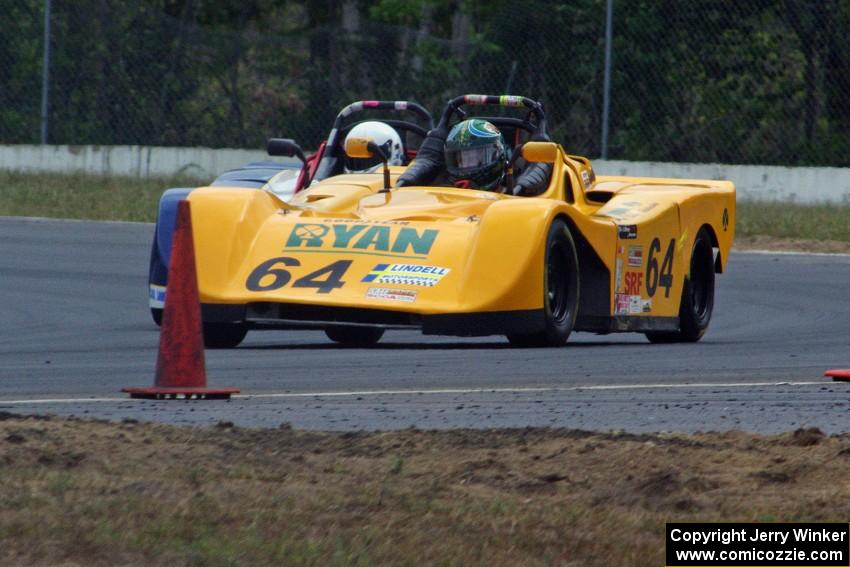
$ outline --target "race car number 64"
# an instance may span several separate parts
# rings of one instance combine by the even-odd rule
[[[661,243],[659,238],[654,238],[650,246],[645,277],[647,293],[649,297],[653,297],[658,286],[665,288],[665,298],[669,297],[670,289],[673,284],[673,277],[672,273],[675,243],[674,239],[670,240],[659,271],[659,267],[657,257],[661,250]]]
[[[292,267],[300,267],[300,261],[291,257],[275,257],[261,263],[251,272],[246,281],[246,288],[251,291],[270,291],[282,288],[288,284],[292,277],[291,271],[279,266]],[[334,289],[343,287],[346,283],[341,279],[353,261],[350,260],[339,260],[293,281],[292,288],[315,288],[317,293],[329,293]]]

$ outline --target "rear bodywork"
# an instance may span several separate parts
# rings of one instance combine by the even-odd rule
[[[325,327],[335,325],[421,328],[424,333],[463,336],[537,332],[544,323],[544,263],[546,234],[553,219],[564,218],[576,243],[580,277],[580,297],[575,330],[597,332],[675,330],[694,239],[703,226],[709,231],[716,251],[715,271],[724,272],[733,238],[735,222],[735,191],[732,182],[720,181],[615,177],[596,177],[587,159],[566,154],[559,145],[547,190],[535,197],[518,197],[450,187],[403,187],[384,193],[381,174],[349,174],[327,178],[285,202],[270,191],[247,191],[222,187],[196,189],[190,193],[202,310],[204,322],[244,322],[255,328]],[[404,168],[391,168],[394,182]]]

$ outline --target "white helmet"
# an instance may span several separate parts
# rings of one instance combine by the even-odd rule
[[[384,123],[376,121],[367,121],[356,125],[349,132],[346,137],[346,142],[349,138],[362,137],[371,139],[374,143],[382,148],[388,159],[388,165],[403,165],[403,149],[400,136],[392,127]],[[350,173],[359,173],[368,171],[381,163],[381,159],[377,156],[373,158],[353,158],[346,155],[345,162],[345,172]]]

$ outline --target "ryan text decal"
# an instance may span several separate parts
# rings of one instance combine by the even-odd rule
[[[297,249],[305,251],[341,251],[389,256],[412,257],[427,257],[439,233],[437,229],[426,229],[418,230],[412,227],[399,227],[394,225],[355,223],[295,223],[285,243],[285,249],[290,250]]]

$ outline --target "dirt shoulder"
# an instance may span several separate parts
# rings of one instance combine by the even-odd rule
[[[773,436],[733,433],[639,435],[543,429],[424,431],[410,430],[386,433],[321,433],[288,429],[252,430],[221,424],[211,429],[0,415],[0,536],[2,564],[125,565],[463,565],[632,566],[663,565],[663,528],[665,521],[743,521],[822,520],[845,521],[850,515],[850,484],[845,479],[850,460],[850,440],[809,430]]]
[[[764,250],[790,252],[821,253],[850,253],[850,242],[830,240],[813,240],[790,238],[782,238],[757,235],[759,236],[736,236],[733,246],[734,250],[744,251],[751,250]]]

